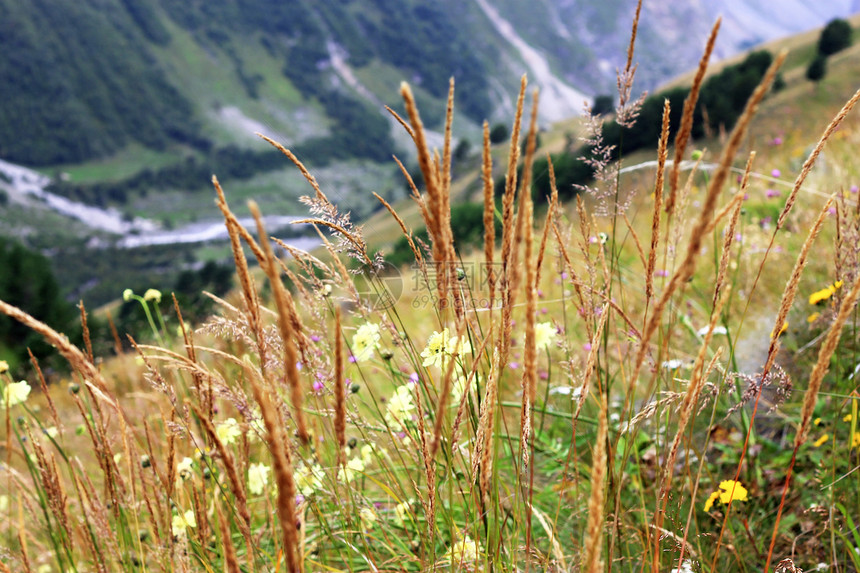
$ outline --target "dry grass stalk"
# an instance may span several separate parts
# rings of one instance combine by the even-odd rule
[[[729,222],[724,232],[721,259],[720,259],[712,306],[716,306],[719,299],[722,286],[724,282],[731,252],[731,247],[734,240],[735,230],[742,206],[742,199],[746,192],[748,186],[751,167],[755,158],[755,152],[751,152],[746,165],[744,174],[739,192],[737,194],[736,198]]]
[[[335,397],[335,410],[334,427],[338,453],[337,462],[339,467],[343,467],[346,460],[345,455],[346,440],[345,436],[346,424],[346,394],[347,390],[345,382],[343,362],[342,319],[339,305],[335,313],[335,324],[334,337],[335,355],[334,359],[335,379],[334,391]]]
[[[713,26],[691,87],[691,91],[685,100],[681,125],[674,142],[675,150],[670,182],[670,192],[666,202],[666,211],[671,218],[673,213],[677,196],[678,185],[681,164],[693,125],[695,108],[701,87],[721,23],[721,18],[718,18]]]
[[[80,312],[80,317],[82,329],[82,333],[87,353],[86,354],[89,361],[94,364],[95,362],[90,335],[90,333],[87,322],[87,314],[82,299],[78,305]]]
[[[531,191],[531,181],[533,160],[536,143],[537,125],[537,116],[539,97],[539,90],[533,90],[533,102],[529,128],[526,140],[526,153],[524,157],[522,172],[522,177],[520,181],[518,195],[519,203],[516,216],[514,240],[514,245],[508,267],[512,271],[511,283],[513,292],[518,291],[521,274],[521,267],[519,263],[519,255],[521,247],[525,241],[526,209],[526,204],[532,202]]]
[[[273,461],[273,472],[278,489],[277,504],[278,519],[282,530],[282,540],[287,569],[291,573],[297,573],[303,571],[303,565],[299,557],[298,533],[296,525],[296,510],[295,503],[296,489],[288,445],[279,414],[268,393],[257,381],[251,365],[246,361],[245,365],[246,377],[249,381],[254,397],[259,405],[267,435],[267,443],[271,452]]]
[[[223,555],[226,573],[240,573],[241,569],[238,560],[235,548],[231,540],[232,535],[229,523],[221,511],[220,506],[220,502],[216,501],[214,505],[220,531],[223,550]]]
[[[827,201],[806,237],[791,274],[786,284],[772,332],[771,338],[766,361],[762,371],[762,379],[766,378],[776,358],[780,338],[778,334],[784,325],[798,289],[800,278],[806,265],[812,245],[823,225],[833,201],[832,195]]]
[[[604,484],[607,472],[607,404],[601,398],[598,422],[598,428],[592,455],[591,480],[591,490],[588,503],[588,515],[584,548],[584,555],[581,570],[587,573],[597,573],[603,569],[601,558],[602,546],[602,532],[604,521],[604,505],[605,499]]]
[[[422,214],[422,218],[425,222],[429,220],[430,216],[426,203],[424,200],[411,175],[401,161],[395,156],[393,158],[403,174],[412,193],[413,200],[418,204]],[[432,231],[428,227],[427,231],[432,240]]]
[[[492,311],[495,292],[495,274],[493,269],[495,245],[495,215],[494,184],[492,176],[492,158],[488,122],[484,120],[483,127],[482,181],[483,185],[483,196],[484,254],[489,292],[488,298],[489,302],[488,308]]]
[[[465,413],[465,409],[471,390],[471,386],[476,376],[480,363],[479,359],[483,354],[493,334],[489,332],[482,342],[476,353],[468,376],[464,385],[464,390],[461,397],[456,414],[451,433],[451,439],[452,449],[456,447],[459,439],[459,428]]]
[[[774,234],[782,227],[795,202],[799,190],[815,163],[826,142],[839,126],[850,111],[860,99],[860,89],[848,100],[848,101],[825,129],[815,147],[803,165],[796,179],[791,192],[790,192],[785,205],[777,221]]]
[[[365,263],[372,266],[373,262],[367,254],[367,248],[366,244],[362,238],[349,232],[341,226],[331,222],[320,219],[309,218],[295,221],[291,224],[308,224],[324,226],[333,229],[345,237],[356,249],[363,257]]]
[[[19,544],[22,561],[26,573],[31,573],[33,572],[27,551],[27,545],[26,541],[24,537],[25,530],[21,529],[18,533],[17,536]]]
[[[850,292],[846,295],[819,351],[818,358],[809,379],[809,384],[805,394],[801,410],[801,420],[796,433],[792,458],[787,473],[783,488],[781,500],[774,527],[767,556],[764,572],[768,573],[778,532],[779,525],[791,479],[792,472],[800,446],[806,441],[816,402],[823,380],[829,369],[831,358],[839,343],[842,330],[850,315],[854,312],[854,308],[860,293],[860,276],[853,284]]]
[[[536,397],[537,367],[535,339],[535,326],[537,310],[535,277],[536,273],[533,257],[533,207],[529,191],[526,187],[523,191],[527,198],[523,201],[524,221],[525,232],[524,237],[525,246],[524,263],[526,270],[526,302],[525,325],[524,360],[523,375],[521,383],[521,389],[523,394],[521,414],[521,448],[523,464],[528,464],[529,452],[528,443],[532,421],[532,408]]]
[[[446,117],[443,146],[443,162],[441,175],[442,183],[443,212],[446,218],[450,216],[450,197],[451,175],[451,163],[452,131],[454,104],[454,77],[449,78],[449,89],[446,110]]]
[[[424,467],[427,486],[427,501],[426,505],[428,536],[432,541],[435,536],[436,494],[436,472],[434,460],[430,450],[430,445],[427,440],[427,431],[424,419],[424,409],[422,404],[420,387],[415,386],[414,396],[417,413],[417,420],[420,448],[420,453]]]
[[[317,198],[328,204],[331,204],[327,197],[322,191],[315,178],[307,169],[299,159],[289,150],[279,143],[260,133],[255,134],[269,143],[284,154],[299,170],[314,190]]]
[[[241,244],[239,230],[240,226],[228,206],[225,195],[217,178],[213,175],[212,182],[218,197],[216,202],[224,217],[230,240],[235,265],[244,300],[249,323],[257,339],[260,355],[260,363],[264,364],[268,353],[263,335],[259,301],[254,283],[249,271],[247,261]]]
[[[714,329],[721,315],[723,306],[729,297],[731,289],[727,288],[712,312],[707,331],[701,345],[693,366],[692,375],[680,407],[676,432],[670,447],[664,466],[662,485],[657,499],[658,506],[654,518],[655,528],[662,528],[665,511],[674,471],[678,450],[685,431],[698,400],[705,377],[703,373],[706,355],[712,339]],[[653,561],[653,571],[659,571],[660,542],[658,538],[655,542]]]
[[[860,291],[860,277],[855,282],[850,292],[843,300],[836,317],[828,332],[824,342],[819,352],[819,356],[811,375],[808,388],[805,394],[801,412],[801,421],[795,437],[795,448],[799,447],[806,441],[809,428],[817,398],[823,379],[829,369],[830,359],[837,347],[841,336],[841,331],[846,322],[853,311]]]
[[[68,500],[62,487],[62,482],[53,455],[49,461],[42,447],[41,440],[34,436],[31,427],[27,424],[25,430],[34,453],[42,488],[49,508],[65,534],[71,551],[73,540],[68,518],[67,509]]]
[[[415,133],[409,124],[394,110],[390,107],[386,105],[385,108],[395,119],[407,132],[412,139],[415,140]]]
[[[653,295],[653,278],[656,262],[657,252],[660,236],[661,213],[663,196],[663,188],[665,165],[668,152],[669,120],[670,107],[669,100],[664,100],[661,134],[658,146],[658,163],[654,194],[654,212],[652,217],[651,242],[646,270],[646,282],[645,286],[646,306],[650,301]]]
[[[480,471],[479,487],[485,505],[489,502],[491,477],[493,473],[492,463],[493,459],[492,442],[495,429],[495,411],[498,394],[498,388],[500,364],[500,353],[496,348],[493,353],[490,371],[487,377],[485,388],[484,398],[481,404],[478,427],[475,442],[475,450],[472,456],[472,475],[476,475]]]
[[[109,310],[106,310],[106,314],[110,331],[114,344],[114,351],[117,356],[122,355],[123,351],[122,342],[111,314]]]
[[[638,30],[638,25],[640,17],[642,5],[642,0],[638,0],[637,6],[633,22],[631,28],[631,36],[627,53],[627,59],[624,71],[625,75],[629,74],[633,66],[634,49]]]
[[[64,427],[60,422],[58,414],[53,400],[51,394],[48,390],[47,383],[37,360],[30,349],[29,347],[27,350],[30,358],[30,362],[36,372],[42,393],[45,397],[54,426],[58,428],[61,436],[63,435]]]
[[[600,339],[603,335],[604,328],[608,319],[609,311],[608,306],[604,305],[601,310],[600,319],[597,327],[590,340],[590,347],[584,370],[582,382],[578,389],[579,395],[574,414],[571,421],[572,425],[572,435],[576,436],[576,430],[577,422],[589,392],[590,380],[595,371],[598,353],[600,346]]]
[[[551,193],[549,205],[547,212],[538,253],[536,264],[535,286],[539,285],[541,278],[541,271],[550,229],[553,223],[556,212],[559,203],[555,172],[550,155],[547,152],[547,159],[548,171]]]
[[[449,248],[450,224],[446,230],[444,225],[446,214],[442,211],[445,204],[444,195],[439,178],[439,165],[430,152],[427,143],[423,125],[410,87],[404,81],[401,85],[401,92],[413,130],[419,166],[424,177],[428,197],[425,223],[432,239],[432,247],[433,259],[436,266],[437,290],[440,303],[447,300],[450,272],[446,264],[451,251]]]
[[[682,235],[685,231],[687,224],[688,205],[692,190],[695,176],[699,172],[699,167],[706,153],[702,153],[690,171],[685,184],[678,196],[678,208],[674,211],[679,215],[671,227],[672,234],[667,248],[673,254],[677,252],[677,248]]]
[[[395,219],[401,229],[404,236],[407,240],[410,248],[416,258],[416,262],[421,263],[423,258],[419,250],[415,244],[412,238],[411,232],[408,230],[404,221],[389,203],[381,196],[374,192],[373,194]]]
[[[553,222],[552,225],[559,250],[573,280],[574,291],[577,295],[579,302],[579,308],[582,308],[584,304],[584,298],[581,283],[565,246],[565,242],[555,222]]]
[[[208,382],[207,387],[203,389],[203,381],[204,377],[200,372],[195,369],[192,373],[193,386],[198,395],[199,401],[204,404],[211,420],[213,415],[214,403],[214,396],[210,376],[205,377]],[[173,292],[172,297],[174,307],[179,323],[180,331],[182,335],[185,349],[190,361],[196,365],[197,362],[196,349],[194,345],[192,333],[186,327],[175,293]]]
[[[213,422],[193,403],[191,406],[210,441],[215,447],[223,463],[233,495],[236,501],[236,510],[241,520],[241,527],[244,535],[250,541],[250,523],[251,517],[247,505],[247,498],[243,482],[239,475],[234,458],[218,436]]]
[[[266,257],[248,230],[240,223],[238,217],[229,209],[223,189],[215,176],[213,176],[213,182],[218,196],[216,203],[225,218],[225,223],[229,232],[236,233],[241,239],[245,241],[260,264],[263,265]],[[244,252],[241,256],[244,257]]]
[[[833,199],[831,196],[825,205],[805,240],[791,275],[786,285],[777,315],[766,360],[760,376],[761,381],[766,379],[774,363],[779,345],[779,334],[781,330],[795,297],[802,272],[804,268],[813,242],[823,224]],[[762,393],[758,391],[750,418],[749,425],[734,479],[738,479],[742,468],[760,399]],[[713,563],[715,564],[718,556],[726,521],[729,515],[728,510],[725,514],[723,527],[718,538],[717,549],[714,553]],[[796,444],[789,470],[789,478],[798,446]],[[782,509],[781,503],[777,518],[777,526]],[[786,482],[783,492],[783,503],[788,483]],[[771,543],[772,552],[775,536]],[[770,553],[767,560],[768,566],[770,561]],[[760,275],[762,266],[758,269]],[[838,342],[838,332],[835,340]]]
[[[205,500],[205,489],[201,488],[193,488],[191,500],[197,526],[195,529],[195,535],[199,544],[204,547],[208,544],[210,536],[210,526],[208,518]]]
[[[718,166],[710,182],[706,196],[701,208],[701,214],[692,231],[685,256],[681,264],[671,278],[662,295],[655,306],[654,311],[645,327],[628,386],[626,405],[629,405],[633,389],[648,351],[649,342],[659,326],[663,311],[677,288],[691,277],[696,267],[700,250],[718,198],[729,173],[732,161],[744,138],[754,113],[773,81],[786,56],[786,52],[782,51],[775,59],[759,85],[750,97],[724,149]]]
[[[528,84],[524,75],[521,80],[521,87],[518,98],[515,117],[512,129],[507,171],[505,179],[505,189],[503,197],[503,226],[501,261],[502,262],[501,295],[504,301],[503,320],[510,321],[510,313],[504,311],[510,308],[513,302],[512,275],[513,271],[510,267],[514,240],[514,204],[516,192],[517,175],[516,168],[519,157],[519,139],[526,85]],[[506,362],[506,350],[502,356],[502,361]],[[504,321],[502,325],[503,330],[507,328]]]
[[[626,213],[620,213],[628,232],[633,240],[638,255],[643,268],[643,269],[647,270],[648,265],[648,261],[646,257],[640,240],[637,232],[628,217]]]
[[[283,367],[290,393],[293,410],[293,417],[296,422],[298,438],[304,443],[308,443],[310,439],[302,407],[303,399],[303,393],[297,367],[298,357],[296,345],[297,333],[291,320],[291,296],[286,290],[278,273],[270,243],[267,238],[260,213],[256,203],[250,201],[249,208],[256,222],[261,243],[266,259],[266,265],[264,269],[269,279],[278,313],[278,324],[284,348]]]
[[[434,459],[441,441],[442,427],[445,417],[445,408],[451,392],[454,371],[457,366],[457,362],[456,358],[452,356],[447,361],[444,374],[443,375],[443,382],[438,395],[438,403],[436,408],[432,438],[430,444],[429,455]],[[457,340],[463,340],[467,323],[464,319],[458,324],[457,335]],[[464,395],[466,392],[466,388],[464,388]]]
[[[104,393],[108,392],[106,383],[100,372],[96,368],[78,348],[71,344],[67,337],[18,308],[0,300],[0,312],[41,335],[51,345],[67,360],[74,370],[78,371],[87,381],[91,381],[96,387]],[[114,408],[119,409],[114,402]]]
[[[502,243],[501,261],[502,265],[500,281],[500,299],[502,303],[502,315],[498,348],[500,356],[500,364],[506,364],[512,341],[511,336],[513,326],[512,315],[515,297],[515,281],[512,280],[514,272],[510,265],[512,260],[512,254],[514,225],[514,204],[517,178],[516,167],[519,155],[519,139],[525,93],[527,83],[525,74],[521,79],[521,87],[518,98],[515,119],[513,124],[503,200]]]

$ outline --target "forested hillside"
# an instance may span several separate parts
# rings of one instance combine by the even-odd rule
[[[149,49],[152,42],[167,43],[170,37],[143,0],[122,0],[60,2],[0,0],[0,95],[0,157],[12,161],[36,165],[78,161],[109,154],[133,141],[158,149],[173,141],[203,146],[192,111],[194,105],[166,78]]]

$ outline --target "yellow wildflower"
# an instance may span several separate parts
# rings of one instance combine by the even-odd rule
[[[704,508],[704,512],[708,512],[720,496],[720,491],[715,491],[707,498]]]
[[[724,504],[728,504],[733,501],[746,501],[748,498],[748,491],[740,482],[733,480],[724,480],[719,485],[719,489],[711,494],[705,504],[704,511],[708,512],[717,500]]]
[[[134,295],[134,293],[132,289],[128,288],[123,291],[123,292],[122,296],[124,301],[127,302],[131,300]]]
[[[813,446],[817,448],[820,447],[829,440],[830,435],[825,433],[820,437],[813,443]]]
[[[820,318],[821,314],[818,312],[816,312],[811,314],[807,317],[807,321],[810,325],[816,321]]]
[[[257,463],[252,463],[249,467],[248,474],[249,491],[255,495],[259,495],[263,493],[263,489],[268,483],[268,475],[271,470],[269,466]]]
[[[813,421],[813,425],[817,426],[821,424],[821,420],[822,421],[820,417],[816,417]]]
[[[778,332],[774,331],[772,331],[771,336],[772,339],[781,336],[788,328],[789,324],[787,320],[786,320]]]
[[[842,286],[844,282],[840,280],[810,295],[809,300],[809,304],[814,305],[822,303],[832,297],[838,289],[839,290]]]
[[[222,423],[216,426],[216,434],[219,439],[224,445],[228,445],[234,443],[238,437],[242,436],[242,433],[238,423],[235,418],[229,418]]]
[[[180,536],[184,536],[186,532],[186,528],[196,528],[196,519],[193,510],[189,510],[181,514],[174,515],[171,522],[173,535],[178,537]]]
[[[366,361],[372,358],[374,350],[378,347],[380,338],[380,328],[378,324],[372,323],[366,323],[358,328],[352,340],[352,352],[356,362]]]
[[[852,448],[856,448],[860,447],[860,432],[855,432],[852,437]]]
[[[7,384],[3,392],[3,405],[6,407],[10,407],[25,402],[30,393],[31,388],[26,381],[20,381]]]
[[[844,422],[850,422],[852,419],[852,414],[849,413],[844,416],[843,419]]]

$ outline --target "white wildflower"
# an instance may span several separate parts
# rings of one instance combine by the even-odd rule
[[[25,381],[8,383],[3,392],[3,403],[6,408],[22,403],[26,401],[31,391],[30,385]]]
[[[543,322],[535,324],[535,346],[537,350],[548,348],[552,343],[557,335],[557,328],[550,322]]]
[[[186,528],[195,528],[197,525],[195,515],[192,509],[180,514],[174,515],[171,522],[173,535],[177,537],[184,536],[186,532]]]
[[[358,328],[352,339],[352,352],[356,362],[361,362],[366,361],[372,358],[374,350],[379,347],[379,341],[381,337],[379,325],[374,323],[366,323]]]
[[[322,480],[324,476],[322,468],[318,463],[311,466],[302,466],[298,468],[294,474],[294,478],[297,490],[305,497],[309,497],[322,487]]]
[[[385,419],[394,431],[404,431],[404,422],[411,419],[412,413],[415,407],[409,385],[402,385],[397,388],[394,394],[388,402],[386,410]]]
[[[264,488],[268,483],[268,476],[271,468],[265,464],[253,463],[249,466],[248,473],[248,477],[249,491],[255,495],[262,495]]]
[[[242,434],[241,430],[238,423],[235,418],[229,418],[222,423],[216,426],[216,434],[219,439],[224,445],[228,445],[234,443]]]

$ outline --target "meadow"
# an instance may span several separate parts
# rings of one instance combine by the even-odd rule
[[[84,347],[1,300],[0,311],[40,333],[70,364],[70,375],[49,384],[34,358],[28,381],[13,377],[0,361],[5,424],[0,496],[0,571],[260,571],[640,571],[663,572],[860,570],[860,437],[857,382],[860,202],[851,150],[860,138],[852,112],[860,91],[835,106],[819,97],[800,129],[785,129],[785,92],[769,94],[786,54],[777,55],[730,130],[708,140],[714,151],[690,141],[694,110],[713,44],[712,36],[670,139],[670,105],[663,108],[658,149],[620,158],[601,139],[601,117],[584,122],[596,177],[567,203],[560,202],[551,160],[536,153],[538,94],[523,81],[507,146],[492,148],[485,123],[480,177],[484,249],[460,249],[452,225],[454,85],[451,81],[442,150],[431,149],[410,85],[402,84],[403,116],[395,114],[414,144],[423,182],[413,185],[408,218],[383,200],[389,225],[405,237],[415,261],[393,270],[369,244],[372,238],[337,207],[294,153],[268,140],[305,178],[312,192],[304,200],[326,248],[306,254],[268,236],[255,203],[256,229],[242,228],[217,178],[212,183],[230,236],[239,289],[216,301],[216,314],[200,324],[187,324],[175,299],[157,290],[123,292],[124,301],[139,305],[151,329],[133,335],[131,353],[116,332],[116,357],[93,356],[83,306]],[[615,122],[635,124],[642,100],[633,95],[635,27],[626,68],[620,71]],[[551,194],[534,198],[532,166],[545,159]],[[409,229],[419,219],[428,231],[425,243]],[[494,176],[504,172],[504,193],[496,200]]]

